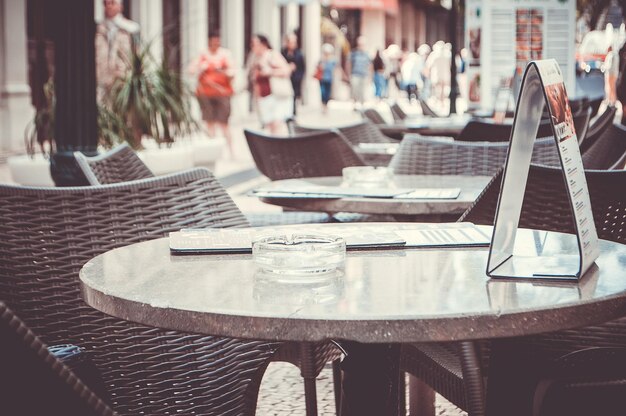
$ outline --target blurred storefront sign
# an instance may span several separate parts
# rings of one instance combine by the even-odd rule
[[[350,9],[373,10],[383,10],[390,14],[397,14],[398,10],[398,0],[332,0],[322,1],[323,4],[328,2],[328,6],[341,9]]]

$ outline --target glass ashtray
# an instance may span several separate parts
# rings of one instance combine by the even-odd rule
[[[342,169],[343,182],[346,186],[357,187],[388,187],[392,182],[393,178],[393,174],[392,170],[385,167],[361,166],[356,166],[354,167],[347,167]]]
[[[278,275],[259,270],[254,274],[253,289],[253,298],[259,302],[264,304],[275,305],[289,305],[294,306],[318,304],[325,304],[337,302],[343,292],[343,272],[339,269],[326,273],[307,276],[312,279],[298,280],[298,284],[293,284],[292,276],[286,275]]]
[[[344,239],[336,236],[318,235],[294,234],[292,235],[284,235],[264,237],[252,242],[252,248],[253,260],[261,271],[280,275],[301,276],[314,276],[331,272],[342,266],[345,260],[346,245]]]

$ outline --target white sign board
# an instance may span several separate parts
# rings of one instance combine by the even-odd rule
[[[577,279],[585,273],[599,255],[598,239],[592,212],[587,185],[572,116],[560,67],[554,59],[540,61],[534,61],[527,65],[522,82],[502,184],[495,221],[487,268],[487,274],[492,277],[514,277],[560,279]],[[544,104],[546,102],[548,108],[573,215],[578,241],[578,254],[553,257],[527,257],[515,256],[513,251],[534,144]]]
[[[575,29],[576,1],[569,0],[466,0],[466,47],[469,53],[468,79],[469,91],[469,107],[489,110],[494,107],[494,101],[498,88],[508,84],[514,71],[520,76],[530,60],[556,59],[562,71],[565,84],[569,91],[575,91]]]

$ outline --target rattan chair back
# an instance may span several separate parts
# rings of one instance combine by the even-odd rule
[[[90,185],[100,185],[117,183],[154,177],[154,175],[151,171],[133,150],[127,144],[123,144],[107,152],[94,157],[88,157],[80,152],[74,152],[75,159],[86,177]]]
[[[442,116],[436,113],[423,99],[419,99],[420,106],[422,110],[423,115],[433,117],[442,117]]]
[[[172,175],[118,184],[92,187],[34,188],[0,185],[0,276],[0,296],[48,345],[68,343],[87,348],[101,374],[112,398],[111,406],[121,414],[173,414],[254,415],[260,379],[277,344],[190,334],[144,326],[108,316],[86,305],[80,294],[78,271],[91,258],[112,249],[133,243],[167,236],[169,232],[188,227],[238,227],[247,225],[247,221],[211,173],[205,169],[196,169]]]
[[[551,167],[532,164],[529,171],[519,227],[560,232],[574,233],[575,229],[567,192],[563,178],[563,173],[561,167]],[[595,222],[599,238],[626,244],[626,229],[623,225],[626,220],[626,171],[585,170],[585,173]],[[485,225],[493,225],[503,172],[501,170],[490,182],[475,202],[463,215],[460,220]]]
[[[588,128],[585,136],[583,140],[580,145],[581,152],[585,152],[589,148],[591,147],[604,131],[614,124],[615,115],[617,110],[615,106],[608,106],[604,112],[594,120],[594,122],[590,124]]]
[[[624,169],[624,165],[626,156],[626,127],[612,123],[608,128],[606,128],[589,148],[582,154],[583,164],[586,169],[608,170],[615,169]]]
[[[410,174],[492,176],[504,165],[508,151],[509,142],[467,142],[444,140],[437,138],[408,134],[404,139],[389,165],[396,174]],[[554,164],[559,162],[557,150],[553,138],[536,139],[533,151],[533,160],[539,163]]]
[[[115,416],[114,412],[84,384],[60,360],[50,353],[43,343],[4,303],[0,302],[0,373],[2,391],[0,395],[0,408],[3,414],[26,415],[60,415]]]
[[[272,180],[308,177],[329,176],[341,176],[343,167],[354,166],[364,166],[365,164],[361,157],[353,150],[349,142],[337,132],[328,130],[310,132],[288,137],[276,137],[249,130],[243,130],[254,160],[259,171]]]
[[[398,140],[393,139],[383,134],[379,127],[374,124],[369,120],[363,120],[363,121],[353,124],[326,130],[320,129],[315,129],[301,126],[296,124],[293,128],[294,134],[300,134],[333,130],[338,132],[353,146],[357,146],[362,143],[398,143]]]
[[[405,112],[397,102],[395,102],[390,106],[390,110],[395,122],[401,122],[407,119],[408,117],[407,113]]]
[[[368,108],[362,111],[362,113],[363,117],[368,120],[377,125],[386,125],[387,123],[381,114],[376,109],[372,108]]]

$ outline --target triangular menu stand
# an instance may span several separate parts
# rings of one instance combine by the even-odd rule
[[[560,68],[554,59],[530,62],[526,67],[521,86],[495,220],[487,267],[487,275],[491,277],[514,278],[577,280],[589,269],[599,255],[598,238],[593,219],[588,190],[572,117]],[[534,143],[545,103],[547,104],[558,152],[575,224],[579,252],[557,256],[516,256],[513,252],[531,160]]]

